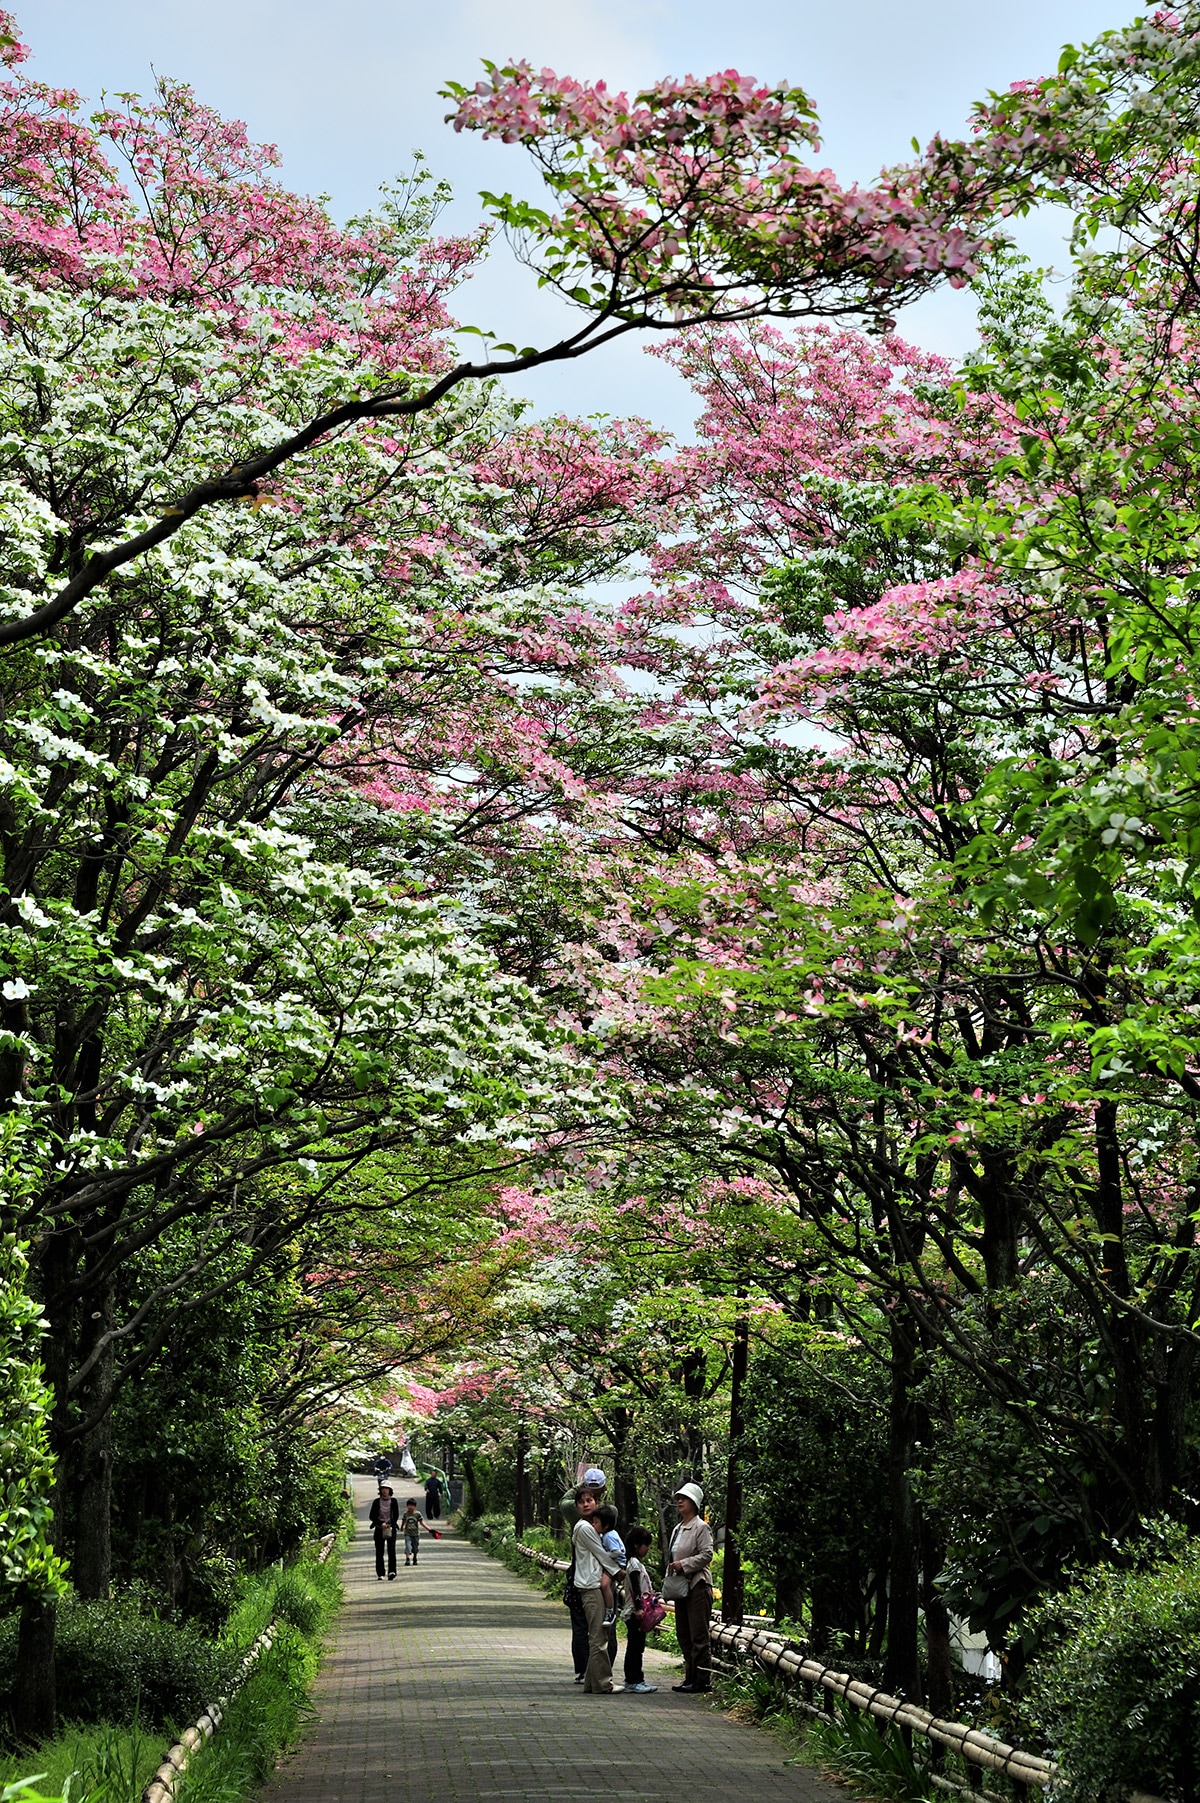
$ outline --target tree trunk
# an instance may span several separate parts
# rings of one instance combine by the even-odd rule
[[[900,1308],[894,1310],[891,1325],[891,1378],[889,1408],[888,1483],[891,1520],[889,1578],[888,1632],[884,1679],[885,1689],[919,1703],[922,1697],[922,1677],[919,1650],[920,1559],[918,1509],[911,1482],[912,1453],[916,1436],[916,1412],[912,1393],[916,1350],[913,1327]]]
[[[1019,1238],[1021,1211],[1015,1190],[1010,1161],[1006,1155],[985,1152],[982,1158],[982,1185],[980,1194],[982,1221],[982,1255],[988,1292],[993,1295],[1013,1287],[1020,1279]]]
[[[698,1405],[703,1400],[708,1360],[704,1351],[697,1349],[687,1355],[682,1365],[682,1382],[686,1403],[685,1419],[682,1424],[682,1438],[685,1450],[687,1472],[679,1481],[703,1481],[703,1436],[698,1413]]]
[[[115,1364],[114,1343],[109,1338],[113,1325],[114,1300],[111,1284],[95,1296],[97,1306],[90,1312],[81,1350],[83,1363],[102,1340],[107,1340],[80,1391],[79,1406],[85,1419],[99,1415],[99,1422],[79,1440],[75,1456],[76,1482],[76,1507],[75,1548],[72,1573],[79,1596],[92,1601],[108,1597],[111,1581],[111,1522],[113,1462],[111,1413]]]
[[[18,1742],[38,1742],[53,1738],[57,1731],[55,1657],[57,1606],[55,1599],[42,1596],[28,1596],[23,1600],[19,1624],[12,1716],[14,1735]]]
[[[628,1451],[633,1425],[632,1413],[628,1408],[622,1407],[613,1411],[610,1428],[610,1437],[614,1450],[612,1500],[622,1524],[629,1525],[638,1518],[639,1502],[635,1474],[629,1463]]]
[[[942,1719],[952,1719],[954,1700],[950,1613],[935,1584],[945,1562],[945,1547],[922,1524],[921,1544],[922,1566],[922,1601],[926,1633],[926,1705]]]
[[[727,1477],[721,1612],[723,1621],[740,1624],[744,1618],[745,1591],[740,1542],[744,1498],[741,1470],[741,1444],[744,1434],[744,1386],[748,1368],[748,1318],[742,1313],[736,1323],[732,1355],[729,1423],[730,1447]]]
[[[483,1514],[483,1505],[473,1453],[464,1449],[462,1455],[463,1470],[470,1502],[470,1514],[477,1518]]]
[[[518,1429],[516,1447],[516,1467],[514,1520],[517,1537],[522,1538],[526,1532],[527,1514],[527,1472],[528,1434],[523,1422]]]

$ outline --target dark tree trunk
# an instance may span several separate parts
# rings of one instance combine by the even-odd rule
[[[483,1505],[473,1453],[464,1449],[462,1456],[463,1469],[470,1503],[470,1512],[473,1517],[481,1516],[483,1512]]]
[[[1019,1242],[1020,1208],[1010,1179],[1012,1174],[1007,1160],[994,1155],[984,1154],[981,1191],[982,1241],[981,1248],[988,1291],[993,1293],[1011,1288],[1020,1279]]]
[[[888,1487],[891,1518],[888,1625],[884,1681],[886,1689],[920,1703],[922,1695],[922,1677],[919,1650],[920,1570],[919,1517],[911,1477],[917,1418],[913,1395],[916,1344],[913,1328],[904,1313],[896,1307],[891,1322],[891,1376],[889,1406]]]
[[[633,1427],[632,1413],[628,1408],[622,1407],[613,1411],[610,1429],[610,1437],[614,1450],[612,1497],[621,1524],[627,1526],[637,1520],[639,1505],[635,1474],[630,1464],[628,1451]]]
[[[782,1567],[777,1567],[775,1572],[773,1609],[776,1623],[786,1619],[802,1622],[805,1611],[807,1599],[804,1589],[788,1577]]]
[[[696,1406],[703,1400],[708,1359],[702,1350],[694,1350],[683,1360],[682,1381],[686,1404],[685,1418],[682,1424],[682,1438],[685,1449],[686,1473],[680,1481],[703,1481],[703,1437]]]
[[[952,1720],[954,1697],[950,1613],[935,1584],[945,1562],[945,1546],[922,1525],[921,1545],[922,1561],[922,1601],[926,1633],[926,1703],[935,1715]]]
[[[741,1471],[741,1443],[745,1432],[744,1411],[744,1386],[748,1368],[748,1319],[740,1314],[736,1325],[732,1355],[729,1426],[730,1450],[727,1477],[721,1615],[725,1622],[741,1623],[744,1617],[745,1591],[740,1542],[743,1507],[743,1485]]]
[[[53,1599],[38,1595],[23,1600],[18,1631],[16,1673],[13,1695],[13,1730],[18,1742],[37,1742],[53,1738],[57,1730],[55,1652],[57,1605]]]
[[[88,1329],[81,1352],[85,1363],[97,1346],[106,1341],[80,1391],[79,1406],[85,1420],[99,1416],[97,1423],[79,1439],[75,1456],[76,1485],[74,1579],[79,1596],[91,1600],[108,1597],[111,1581],[111,1528],[113,1463],[111,1410],[115,1361],[113,1342],[109,1338],[113,1324],[113,1297],[110,1285],[94,1299],[99,1305],[89,1312]]]
[[[514,1513],[515,1527],[518,1538],[522,1538],[526,1530],[527,1518],[527,1470],[528,1434],[523,1423],[518,1429],[516,1451],[515,1505]]]
[[[887,1547],[880,1547],[878,1551],[878,1565],[874,1578],[873,1611],[868,1642],[868,1656],[877,1660],[883,1651],[888,1623],[888,1568]]]

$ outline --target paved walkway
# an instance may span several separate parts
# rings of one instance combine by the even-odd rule
[[[360,1532],[344,1556],[345,1606],[315,1690],[316,1719],[299,1748],[285,1758],[262,1803],[568,1803],[599,1797],[649,1803],[807,1803],[845,1803],[845,1794],[803,1767],[785,1767],[781,1745],[764,1731],[729,1720],[701,1700],[670,1692],[678,1664],[661,1654],[647,1654],[647,1676],[662,1687],[656,1695],[584,1696],[572,1682],[567,1611],[460,1537],[423,1542],[417,1568],[400,1567],[396,1583],[375,1578],[373,1543],[363,1526],[374,1484],[359,1480],[356,1504]]]

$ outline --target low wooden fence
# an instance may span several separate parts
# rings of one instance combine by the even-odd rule
[[[800,1693],[794,1699],[805,1713],[822,1720],[834,1719],[828,1706],[821,1708],[817,1694],[840,1699],[883,1723],[928,1740],[940,1760],[947,1751],[957,1754],[967,1766],[967,1784],[960,1784],[933,1768],[925,1773],[939,1789],[991,1796],[981,1785],[985,1771],[1007,1778],[1021,1796],[1031,1788],[1046,1789],[1054,1782],[1058,1769],[1050,1760],[1004,1743],[997,1737],[966,1724],[943,1720],[921,1707],[807,1657],[796,1643],[761,1629],[716,1621],[711,1634],[713,1649],[732,1653],[741,1661],[754,1663],[783,1685]]]
[[[251,1645],[241,1662],[226,1694],[207,1706],[197,1719],[166,1752],[163,1761],[142,1793],[142,1803],[173,1803],[176,1788],[192,1756],[218,1730],[231,1699],[246,1681],[260,1657],[272,1645],[277,1629],[276,1621],[272,1620]],[[324,1563],[330,1555],[338,1537],[335,1532],[323,1537],[319,1544],[318,1562]]]
[[[934,1768],[925,1773],[937,1788],[981,1796],[985,1803],[1006,1803],[983,1788],[986,1772],[1008,1779],[1019,1797],[1031,1789],[1045,1790],[1057,1777],[1057,1766],[1045,1758],[1011,1746],[992,1735],[966,1724],[942,1720],[924,1709],[807,1657],[795,1642],[757,1626],[723,1622],[716,1616],[710,1637],[719,1662],[723,1652],[738,1664],[754,1664],[788,1689],[802,1711],[820,1720],[835,1720],[830,1704],[835,1697],[885,1724],[893,1724],[908,1736],[918,1735],[930,1743],[938,1765],[948,1751],[963,1760],[967,1782],[962,1785]],[[516,1551],[545,1569],[565,1573],[569,1563],[515,1540]]]

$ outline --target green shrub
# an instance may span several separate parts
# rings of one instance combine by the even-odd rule
[[[1200,1542],[1171,1527],[1133,1549],[1122,1565],[1108,1564],[1090,1570],[1032,1614],[1029,1627],[1041,1643],[1024,1698],[1026,1745],[1039,1736],[1063,1765],[1075,1803],[1108,1803],[1135,1789],[1172,1799],[1194,1797],[1200,1765]]]
[[[60,1604],[56,1658],[59,1708],[63,1720],[80,1724],[110,1722],[159,1728],[193,1719],[204,1706],[227,1687],[236,1664],[236,1650],[216,1644],[191,1625],[167,1623],[145,1613],[130,1599],[86,1603],[72,1597]],[[0,1709],[7,1709],[15,1681],[17,1620],[12,1616],[0,1623]]]
[[[304,1636],[319,1636],[341,1600],[342,1593],[336,1556],[321,1564],[313,1552],[281,1572],[275,1566],[241,1579],[237,1601],[221,1635],[222,1643],[245,1650],[275,1615],[295,1625]]]
[[[244,1686],[234,1695],[221,1728],[189,1764],[177,1793],[178,1803],[244,1803],[270,1776],[279,1753],[294,1742],[309,1710],[308,1691],[319,1661],[321,1637],[342,1593],[335,1560],[320,1565],[311,1557],[283,1573],[262,1574],[249,1588],[230,1630],[243,1637],[273,1613],[284,1623],[271,1647],[260,1656]]]
[[[333,1564],[319,1565],[314,1560],[304,1562],[278,1575],[270,1599],[270,1613],[293,1625],[305,1639],[320,1635],[340,1597],[340,1585]]]
[[[864,1786],[875,1795],[896,1799],[898,1803],[925,1803],[939,1795],[926,1774],[919,1768],[911,1748],[891,1723],[881,1726],[874,1718],[839,1700],[835,1706],[835,1719],[830,1722],[811,1721],[805,1738],[809,1753]]]
[[[279,1753],[293,1743],[309,1710],[308,1688],[317,1665],[315,1653],[296,1630],[288,1624],[257,1662],[250,1677],[233,1698],[218,1733],[198,1752],[186,1769],[176,1793],[178,1803],[240,1803],[260,1788],[272,1773]]]

